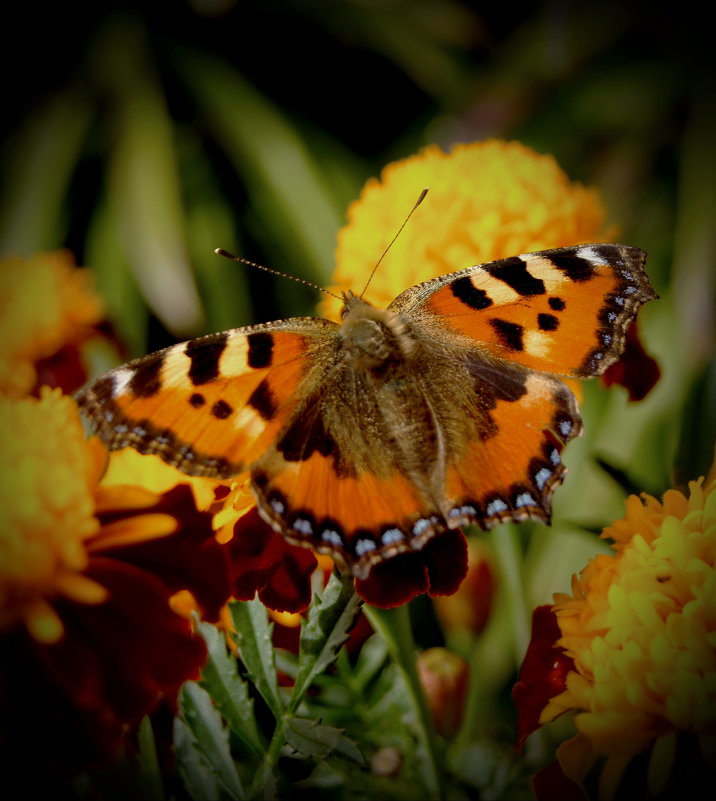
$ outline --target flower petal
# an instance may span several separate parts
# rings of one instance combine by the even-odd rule
[[[122,511],[124,521],[134,520],[141,529],[145,517],[155,521],[170,517],[180,525],[174,533],[155,539],[113,547],[109,553],[114,559],[129,563],[148,571],[160,579],[172,593],[181,590],[189,590],[197,600],[205,620],[216,621],[230,594],[229,553],[225,546],[221,546],[214,538],[210,513],[197,511],[192,489],[185,483],[158,497],[153,507],[137,509],[134,516],[129,509]],[[104,525],[115,519],[114,515],[104,513],[98,516]]]
[[[636,318],[627,330],[626,335],[625,349],[619,360],[609,367],[600,378],[607,388],[613,384],[618,384],[625,387],[629,394],[629,400],[635,402],[643,399],[653,388],[659,379],[661,374],[660,368],[656,360],[645,351],[638,334],[637,327]]]
[[[556,616],[550,605],[542,605],[533,611],[531,639],[519,675],[519,680],[513,687],[512,698],[518,710],[518,735],[517,746],[520,750],[527,736],[540,727],[540,714],[551,698],[560,694],[566,687],[566,675],[573,667],[573,662],[562,649],[554,646],[561,635]]]
[[[234,526],[232,539],[227,543],[232,562],[234,594],[239,600],[250,600],[258,593],[260,600],[271,609],[283,612],[299,612],[307,608],[311,599],[311,587],[310,578],[318,563],[314,554],[309,549],[290,545],[264,521],[255,507],[238,519]]]

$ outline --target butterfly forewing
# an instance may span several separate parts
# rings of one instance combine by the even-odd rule
[[[229,331],[182,343],[115,369],[96,381],[78,395],[78,403],[89,419],[91,426],[112,450],[130,446],[143,453],[154,453],[187,474],[223,478],[240,473],[267,449],[295,408],[302,387],[316,363],[317,355],[336,326],[323,319],[303,318]]]
[[[522,255],[468,268],[409,289],[394,300],[389,308],[439,322],[449,334],[468,337],[493,354],[537,370],[568,376],[585,377],[602,373],[623,352],[625,331],[640,305],[656,296],[643,269],[646,253],[636,248],[610,244],[590,244]]]

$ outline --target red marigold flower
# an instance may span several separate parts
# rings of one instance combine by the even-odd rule
[[[555,614],[550,605],[542,605],[533,611],[531,639],[520,670],[519,679],[512,690],[512,698],[518,710],[518,747],[521,748],[527,736],[541,726],[540,716],[549,700],[563,691],[566,686],[566,677],[569,671],[573,669],[573,661],[556,644],[561,635]]]
[[[659,379],[661,372],[657,361],[646,352],[639,337],[637,326],[636,318],[626,331],[625,349],[618,361],[611,365],[600,378],[606,387],[618,384],[625,387],[628,391],[630,401],[638,401],[643,399],[653,388]]]
[[[254,506],[236,521],[233,527],[233,536],[228,545],[234,570],[233,577],[233,596],[240,600],[252,600],[257,593],[260,600],[271,609],[283,612],[299,612],[307,608],[311,600],[311,575],[318,565],[316,557],[309,549],[290,545],[261,518]]]

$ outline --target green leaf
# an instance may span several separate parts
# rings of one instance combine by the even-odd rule
[[[297,709],[301,699],[315,678],[334,662],[339,650],[348,638],[349,631],[361,607],[362,601],[355,591],[353,576],[334,573],[321,596],[315,595],[309,610],[307,619],[302,628],[300,646],[299,667],[289,705],[292,710]]]
[[[202,671],[202,685],[220,709],[232,730],[248,751],[258,758],[262,757],[265,747],[255,722],[253,706],[253,700],[249,697],[248,686],[239,674],[235,657],[228,652],[223,633],[211,624],[200,622],[198,628],[206,643],[209,654],[209,658]]]
[[[364,688],[378,673],[384,666],[388,657],[388,647],[385,639],[380,636],[374,634],[364,643],[360,650],[354,673],[354,677],[357,684],[360,688]]]
[[[0,200],[0,251],[29,257],[39,250],[52,249],[63,245],[67,239],[69,186],[82,154],[82,150],[91,127],[94,105],[80,92],[74,89],[64,94],[54,94],[43,104],[32,103],[33,111],[8,143],[8,151],[3,166],[3,191]]]
[[[160,83],[154,73],[149,40],[138,18],[123,17],[118,23],[106,29],[99,42],[95,42],[99,71],[105,78],[113,116],[112,147],[110,153],[107,185],[110,204],[116,215],[118,234],[137,283],[150,307],[163,324],[176,336],[195,335],[202,327],[202,309],[189,259],[185,235],[185,221],[173,126]]]
[[[148,309],[137,286],[115,223],[116,210],[104,199],[96,203],[87,233],[84,263],[92,269],[97,279],[96,287],[104,300],[109,318],[115,326],[120,339],[128,348],[131,356],[145,355],[147,347]],[[97,375],[115,364],[103,365],[97,371]]]
[[[220,785],[214,772],[198,747],[190,728],[179,716],[174,719],[174,749],[177,759],[179,771],[185,788],[195,801],[204,801],[208,799],[216,799],[220,797]]]
[[[224,726],[219,712],[215,709],[207,692],[194,682],[187,682],[181,690],[181,705],[184,718],[190,729],[198,749],[215,774],[221,786],[231,798],[241,801],[246,797],[229,748],[228,731]]]
[[[139,759],[139,765],[145,801],[162,801],[164,797],[163,787],[158,762],[154,737],[150,719],[146,715],[140,723],[138,731]]]
[[[302,261],[303,276],[324,284],[334,261],[335,234],[341,224],[342,212],[333,199],[322,176],[320,163],[314,161],[299,134],[281,110],[226,63],[189,50],[178,50],[176,63],[229,157],[247,188],[261,221],[273,241],[282,243],[285,252]]]
[[[272,627],[269,623],[266,608],[257,598],[249,602],[237,601],[230,603],[229,607],[236,632],[240,655],[250,677],[272,712],[277,721],[281,719],[283,712],[283,703],[280,695],[274,660],[274,650],[272,640]]]
[[[364,759],[356,744],[350,739],[344,735],[344,730],[319,724],[319,722],[300,718],[292,718],[285,721],[284,726],[286,741],[296,752],[302,756],[317,759],[324,759],[330,754],[338,755],[360,765],[364,764]]]

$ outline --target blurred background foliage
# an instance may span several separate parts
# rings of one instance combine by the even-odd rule
[[[593,533],[621,514],[628,485],[656,493],[707,471],[714,452],[716,396],[714,290],[716,279],[716,106],[712,41],[699,11],[682,2],[658,12],[653,5],[612,2],[472,3],[450,0],[179,0],[168,3],[98,3],[73,10],[65,4],[15,5],[6,23],[2,65],[4,106],[11,111],[1,142],[0,252],[25,255],[65,246],[95,271],[112,320],[132,357],[198,334],[313,311],[315,292],[216,257],[212,250],[219,246],[261,263],[326,286],[332,270],[336,234],[363,183],[390,161],[413,153],[426,143],[451,144],[491,137],[514,138],[555,157],[571,178],[599,188],[622,241],[648,250],[648,271],[661,298],[640,315],[641,338],[662,367],[662,380],[644,401],[630,405],[622,388],[605,389],[595,381],[585,387],[585,436],[566,451],[571,474],[557,498],[553,529],[520,527],[521,576],[502,566],[501,600],[478,648],[484,727],[497,703],[491,688],[507,687],[527,639],[527,609],[568,588],[570,578],[600,546]],[[425,646],[451,636],[429,627],[416,636]],[[515,540],[499,532],[488,535],[496,550],[513,548]]]

